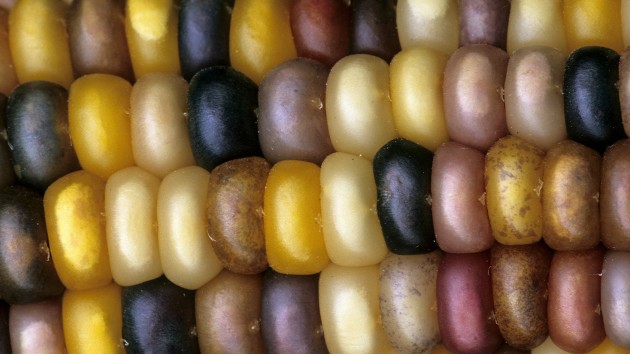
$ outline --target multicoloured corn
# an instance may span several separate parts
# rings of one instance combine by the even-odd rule
[[[380,353],[485,353],[515,350],[626,353],[630,350],[628,200],[629,66],[630,1],[462,0],[281,0],[0,0],[0,225],[0,351],[91,353],[175,352]]]

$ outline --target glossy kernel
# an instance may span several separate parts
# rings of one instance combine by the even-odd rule
[[[618,90],[619,72],[618,73],[620,57],[618,53],[609,48],[597,46],[586,46],[578,49],[571,53],[566,62],[563,87],[565,116],[568,138],[592,148],[601,153],[611,144],[625,137],[621,114],[620,102]]]
[[[548,46],[558,50],[566,55],[571,51],[567,49],[567,40],[565,34],[563,16],[563,4],[562,0],[511,0],[507,39],[507,52],[511,54],[520,48],[524,48],[532,46]]]
[[[64,336],[68,354],[82,353],[105,354],[120,354],[125,353],[124,342],[122,335],[122,315],[121,288],[113,282],[105,286],[89,290],[66,290],[62,302],[62,319]]]
[[[233,8],[230,29],[229,49],[231,65],[237,70],[242,72],[255,82],[259,84],[268,71],[277,65],[287,60],[295,58],[297,55],[291,32],[289,15],[291,2],[287,0],[236,0]]]
[[[20,182],[43,191],[53,182],[64,175],[80,168],[79,163],[68,132],[69,126],[68,122],[67,91],[59,85],[45,81],[30,81],[16,87],[9,98],[7,109],[7,122],[6,132],[11,149],[13,167]]]
[[[399,137],[389,142],[380,149],[376,155],[373,166],[375,180],[377,188],[377,200],[376,207],[386,244],[390,251],[397,254],[415,254],[431,252],[437,248],[432,220],[431,173],[433,154],[428,150],[414,143]]]
[[[486,194],[484,180],[484,170],[485,162],[483,153],[477,150],[455,142],[447,142],[438,148],[432,162],[431,188],[432,214],[436,240],[439,246],[443,251],[453,253],[474,253],[484,251],[490,248],[495,242],[491,229],[486,204]]]
[[[302,160],[320,164],[326,156],[335,151],[330,139],[327,121],[326,109],[324,105],[329,69],[319,62],[303,58],[299,58],[282,63],[268,73],[261,84],[258,97],[259,106],[258,119],[258,134],[262,151],[266,159],[273,163],[283,160]]]
[[[627,187],[630,182],[630,140],[624,139],[607,148],[602,160],[600,199],[600,212],[601,238],[602,242],[606,248],[625,251],[630,251],[630,237],[628,237],[630,230],[630,221],[628,217],[630,210],[630,191]]]
[[[288,274],[305,275],[318,273],[329,263],[329,259],[324,242],[322,230],[320,195],[320,169],[317,165],[307,162],[292,160],[287,160],[277,163],[272,167],[267,179],[264,197],[264,226],[267,257],[269,264],[275,271]]]
[[[105,73],[119,76],[129,81],[134,79],[125,31],[125,2],[121,0],[78,0],[72,2],[68,17],[68,36],[73,68],[77,77],[94,73]]]
[[[195,328],[195,305],[194,292],[177,286],[163,277],[128,287],[122,288],[121,296],[122,300],[122,317],[123,323],[122,332],[125,343],[125,348],[128,354],[139,353],[171,353],[194,354],[199,352],[197,332]]]
[[[325,103],[329,132],[333,146],[338,151],[349,153],[365,157],[372,160],[378,149],[390,140],[396,137],[396,133],[393,121],[390,91],[389,67],[385,61],[375,56],[364,54],[356,54],[345,57],[336,63],[329,74],[326,86],[326,99]]]
[[[542,190],[543,220],[543,236],[546,243],[555,250],[576,250],[592,248],[599,243],[600,235],[599,210],[600,188],[600,173],[601,157],[593,150],[572,141],[566,140],[554,146],[548,151],[544,161],[544,185]]]
[[[417,46],[420,46],[436,50],[448,55],[452,53],[458,48],[459,40],[458,7],[458,2],[454,0],[401,0],[397,2],[396,10],[397,12],[397,27],[402,49],[406,49]]]
[[[321,194],[322,224],[326,248],[332,262],[344,266],[361,266],[372,265],[380,263],[386,255],[388,250],[384,240],[376,209],[376,201],[377,195],[373,172],[372,163],[367,159],[354,155],[338,152],[328,156],[322,164],[320,180],[322,193]]]
[[[56,272],[48,243],[41,195],[32,189],[17,185],[4,188],[0,193],[0,276],[0,297],[10,304],[22,304],[35,302],[59,295],[63,292],[63,287]]]
[[[158,242],[163,272],[169,280],[179,286],[188,289],[196,289],[202,286],[217,275],[223,267],[213,248],[208,233],[207,203],[208,199],[209,172],[195,165],[173,171],[163,179],[158,191],[157,206]]]
[[[437,290],[437,309],[439,322],[440,336],[445,347],[454,352],[478,353],[495,352],[503,341],[500,331],[494,316],[494,306],[492,290],[492,282],[490,274],[490,252],[484,252],[459,254],[445,253],[441,259],[437,275],[436,286]]]
[[[19,83],[16,75],[10,50],[8,28],[8,12],[4,9],[0,9],[0,75],[3,79],[0,82],[0,94],[9,95],[12,89]]]
[[[265,352],[261,328],[261,295],[263,280],[262,274],[252,275],[245,275],[233,273],[224,269],[220,274],[195,292],[195,315],[201,353],[249,353],[256,354]]]
[[[493,145],[486,155],[485,172],[486,200],[492,233],[498,242],[509,245],[528,244],[536,242],[541,239],[543,226],[542,215],[541,189],[543,188],[543,166],[544,152],[532,145],[515,136],[507,136]]]
[[[390,66],[390,86],[393,121],[396,129],[400,136],[423,146],[432,151],[436,150],[438,146],[449,139],[444,114],[444,102],[442,94],[443,74],[448,57],[437,51],[422,47],[416,47],[399,52],[392,60]]]
[[[125,23],[125,29],[133,70],[137,80],[147,73],[156,72],[179,74],[180,70],[177,35],[178,21],[177,8],[172,0],[156,0],[152,1],[134,0],[128,0],[126,4]]]
[[[156,202],[160,180],[156,177],[143,169],[134,166],[118,171],[108,179],[105,189],[105,206],[107,241],[113,279],[121,286],[132,286],[158,277],[163,274],[159,255],[158,242]]]
[[[62,321],[62,314],[61,299],[60,297],[25,305],[13,305],[10,309],[9,319],[12,353],[17,354],[42,353],[62,353],[65,349],[65,345]]]
[[[459,2],[459,42],[460,46],[472,44],[489,44],[505,50],[508,25],[508,21],[510,10],[510,1],[506,0],[493,1],[479,0],[465,0]]]
[[[569,52],[584,46],[594,45],[608,47],[620,53],[625,47],[623,43],[621,23],[621,0],[563,0],[563,10],[565,30]]]
[[[105,181],[93,174],[83,170],[71,173],[59,179],[48,188],[44,196],[44,203],[51,255],[55,262],[55,267],[60,278],[66,288],[73,290],[85,290],[104,286],[111,282],[112,277],[107,246],[105,222]]]
[[[261,330],[266,351],[280,354],[309,353],[328,353],[323,333],[320,315],[318,290],[319,274],[309,275],[291,275],[281,274],[270,269],[265,273],[261,297]]]
[[[42,80],[54,82],[68,89],[74,78],[66,29],[66,19],[67,6],[64,2],[53,0],[24,0],[16,3],[12,8],[9,15],[9,41],[15,72],[20,83],[36,80]]]
[[[566,60],[564,54],[554,48],[543,46],[532,46],[516,50],[510,58],[505,79],[505,91],[504,95],[507,127],[510,133],[523,139],[535,145],[544,150],[548,150],[556,143],[567,138],[567,133],[564,114],[564,99],[562,89],[563,85],[565,64]]]
[[[362,267],[345,267],[330,263],[321,273],[319,281],[319,299],[322,324],[327,347],[331,353],[395,353],[386,335],[380,318],[379,295],[379,269],[377,265]]]
[[[449,57],[444,73],[443,85],[444,111],[447,131],[451,140],[464,144],[485,152],[498,139],[508,134],[503,96],[503,90],[509,57],[502,49],[480,43],[459,48],[454,54]]]
[[[133,165],[134,161],[132,152],[130,126],[130,101],[131,87],[130,83],[123,79],[112,75],[102,74],[90,74],[82,77],[73,82],[69,92],[68,116],[71,138],[80,163],[84,169],[105,179],[118,170]]]
[[[175,170],[195,163],[191,147],[188,128],[187,109],[187,103],[188,83],[181,77],[174,74],[153,73],[142,76],[133,86],[130,97],[131,141],[133,155],[137,165],[161,178]]]

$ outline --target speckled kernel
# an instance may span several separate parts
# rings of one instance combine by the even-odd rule
[[[398,352],[431,353],[440,340],[440,335],[438,323],[436,284],[438,268],[442,254],[440,250],[421,255],[405,256],[390,254],[381,262],[379,272],[379,298],[381,314],[381,320],[386,334],[391,344]]]
[[[508,136],[501,139],[491,147],[486,156],[485,173],[486,199],[492,232],[498,242],[509,245],[529,244],[539,241],[542,236],[542,214],[541,191],[543,184],[543,166],[544,152],[533,145],[515,136]]]
[[[548,330],[547,310],[548,276],[552,254],[551,250],[542,242],[532,244],[512,246],[502,245],[496,245],[491,251],[491,272],[495,317],[501,333],[508,344],[518,349],[531,349],[541,344],[547,336]]]
[[[226,268],[233,272],[243,274],[256,274],[265,270],[268,266],[265,250],[263,219],[263,202],[265,185],[270,168],[270,164],[265,159],[258,157],[251,157],[228,161],[218,166],[211,172],[209,181],[207,210],[210,238],[216,254]]]
[[[543,237],[545,241],[551,248],[562,251],[587,249],[593,247],[600,241],[599,207],[600,167],[602,158],[597,152],[576,142],[565,140],[555,145],[547,153],[544,163],[544,178],[545,184],[542,190],[543,212]]]

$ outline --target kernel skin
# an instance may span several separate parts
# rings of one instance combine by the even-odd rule
[[[440,340],[440,334],[438,320],[436,281],[440,260],[442,256],[442,251],[435,251],[424,255],[404,256],[395,255],[390,253],[379,265],[379,305],[383,327],[390,343],[399,353],[431,353]]]
[[[216,65],[229,65],[229,35],[232,9],[234,4],[234,0],[183,0],[180,4],[177,33],[180,64],[182,75],[188,81],[193,77],[195,73],[204,68]]]
[[[225,268],[233,272],[241,274],[257,274],[263,272],[268,266],[265,249],[265,238],[263,222],[264,216],[263,203],[265,186],[271,165],[265,159],[258,157],[253,157],[232,160],[219,165],[210,173],[208,189],[207,207],[208,231],[213,249]]]
[[[601,158],[597,152],[585,146],[569,140],[565,140],[557,144],[547,152],[544,162],[544,185],[542,190],[543,222],[543,238],[548,245],[555,250],[565,251],[589,249],[597,245],[600,238],[599,205]]]
[[[128,0],[126,4],[125,29],[130,56],[135,78],[138,79],[147,73],[156,72],[180,74],[180,67],[177,36],[178,20],[177,8],[172,0],[155,0],[151,1],[137,0]]]
[[[11,159],[9,146],[6,138],[0,136],[0,189],[15,183],[16,179]],[[7,103],[8,99],[5,95],[0,93],[0,131],[6,130],[7,121],[6,112]]]
[[[187,115],[187,101],[188,83],[180,76],[174,74],[150,73],[136,81],[131,91],[130,101],[131,123],[131,142],[134,159],[137,165],[157,176],[162,178],[174,170],[195,164],[189,136]]]
[[[625,47],[623,42],[623,38],[621,24],[621,0],[563,0],[563,7],[564,23],[569,53],[581,47],[593,45],[607,47],[621,53]]]
[[[45,353],[63,353],[65,349],[65,345],[62,321],[61,297],[54,298],[30,304],[11,306],[9,314],[9,322],[12,352],[14,354]],[[3,351],[3,353],[9,353],[10,351]]]
[[[55,266],[60,279],[68,290],[86,290],[101,287],[110,283],[112,279],[106,236],[105,215],[105,181],[99,177],[87,171],[81,170],[62,177],[49,186],[44,196],[44,204],[51,256],[55,261]]]
[[[32,189],[18,185],[13,185],[0,190],[0,227],[1,231],[0,246],[0,297],[10,304],[21,304],[35,302],[59,295],[63,292],[63,286],[56,272],[47,240],[41,194]]]
[[[427,253],[438,248],[432,223],[431,178],[431,173],[433,154],[428,150],[414,143],[399,137],[389,142],[380,149],[375,157],[373,166],[374,176],[377,188],[377,200],[376,207],[386,244],[389,250],[394,253],[403,255]]]
[[[398,33],[402,49],[406,49],[417,46],[428,48],[439,51],[447,55],[451,55],[458,47],[459,42],[458,1],[454,0],[398,0],[396,8],[397,14],[396,18]]]
[[[191,81],[188,93],[188,128],[193,155],[197,164],[209,171],[218,165],[231,159],[262,155],[259,143],[257,121],[258,99],[258,88],[256,84],[240,72],[231,67],[216,66],[200,70]]]
[[[629,349],[625,349],[611,341],[607,336],[596,348],[592,350],[589,354],[627,354]]]
[[[294,160],[285,160],[275,164],[271,169],[268,176],[264,196],[264,222],[266,251],[269,264],[274,270],[281,273],[299,275],[306,275],[318,273],[330,262],[325,246],[321,223],[320,188],[320,167],[312,163]]]
[[[605,336],[600,297],[601,291],[601,277],[604,254],[604,247],[598,247],[583,251],[555,252],[550,265],[548,285],[548,308],[547,306],[549,335],[556,345],[569,352],[580,353],[589,352],[602,342]]]
[[[195,292],[195,311],[196,325],[201,353],[246,353],[257,354],[265,352],[261,328],[261,307],[263,278],[262,274],[250,275],[245,275],[233,273],[224,269],[220,274]]]
[[[630,192],[628,188],[628,182],[630,179],[630,140],[623,139],[609,147],[604,154],[602,161],[601,176],[600,203],[600,215],[601,237],[602,242],[607,248],[617,250],[626,251],[630,251],[630,221],[628,217],[630,209]]]
[[[502,137],[508,134],[505,113],[505,106],[502,96],[508,62],[508,54],[500,49],[486,44],[476,44],[459,48],[448,60],[444,74],[443,84],[444,112],[447,130],[449,136],[451,140],[470,146],[484,152],[488,150],[492,144]]]
[[[344,267],[331,263],[321,272],[319,282],[319,301],[322,326],[328,350],[332,353],[358,353],[391,354],[396,353],[386,336],[380,317],[379,292],[379,265],[360,267]]]
[[[194,354],[199,353],[198,339],[195,327],[195,300],[193,291],[182,289],[163,277],[132,286],[122,288],[121,296],[122,300],[122,333],[125,343],[125,349],[128,354],[139,353],[171,353]]]
[[[13,168],[17,173],[18,180],[21,184],[30,186],[42,192],[57,179],[80,168],[79,163],[68,132],[67,90],[56,84],[44,81],[30,81],[16,87],[9,98],[6,114],[7,118],[6,132],[11,149]]]
[[[298,57],[304,57],[316,60],[329,67],[349,53],[350,41],[350,7],[342,0],[294,0],[291,6],[290,23]]]
[[[163,271],[167,278],[172,282],[181,287],[192,290],[197,289],[205,284],[219,273],[223,267],[214,250],[208,232],[207,206],[209,182],[209,172],[198,166],[191,166],[173,171],[163,179],[158,192],[157,208],[158,242]]]
[[[519,49],[512,54],[509,61],[505,81],[505,90],[504,94],[507,126],[510,134],[515,135],[537,146],[543,150],[547,150],[557,143],[567,138],[567,132],[564,114],[564,99],[562,91],[566,58],[564,54],[554,48],[543,46],[533,46]]]
[[[108,179],[105,189],[105,209],[107,242],[113,279],[120,286],[130,286],[154,279],[163,274],[158,247],[157,216],[156,205],[160,179],[139,167],[134,166],[117,171]]]
[[[548,335],[547,304],[547,282],[552,255],[552,251],[542,242],[532,244],[511,246],[498,244],[491,249],[490,271],[491,275],[495,317],[501,333],[508,344],[516,348],[528,350],[540,345]]]
[[[68,354],[82,353],[105,354],[122,354],[126,352],[123,342],[122,331],[122,317],[121,288],[112,281],[108,285],[90,290],[65,290],[62,301],[62,319],[64,336]]]
[[[390,64],[390,84],[392,113],[394,125],[400,136],[423,146],[434,152],[440,145],[449,139],[444,114],[444,106],[442,92],[443,74],[448,57],[440,52],[422,47],[417,47],[404,50],[395,55]]]
[[[493,1],[479,0],[465,0],[459,2],[459,46],[463,46],[471,44],[489,44],[505,50],[507,35],[508,21],[510,9],[510,1],[506,0],[497,0]]]
[[[543,214],[541,199],[541,188],[543,188],[543,166],[544,152],[534,146],[515,136],[508,136],[499,140],[486,154],[485,169],[486,202],[493,235],[498,242],[507,245],[522,245],[534,243],[541,239],[543,226],[542,218]]]
[[[355,54],[368,54],[376,56],[389,63],[394,55],[400,51],[400,44],[396,27],[396,0],[355,0],[350,2],[351,13],[350,23],[351,37],[350,46],[350,53]]]
[[[125,33],[125,2],[121,0],[78,0],[72,2],[68,17],[68,33],[71,58],[74,72],[77,77],[94,73],[104,73],[119,76],[129,81],[133,81],[134,79],[130,56]]]
[[[619,75],[618,71],[620,58],[618,54],[610,48],[595,46],[582,47],[571,53],[566,62],[563,87],[564,97],[565,116],[568,138],[597,150],[601,154],[610,145],[616,141],[625,137],[621,113],[618,89]]]
[[[9,95],[11,91],[18,83],[10,50],[8,28],[8,11],[0,7],[0,77],[3,77],[0,81],[0,94]]]
[[[384,240],[376,209],[377,194],[372,165],[370,161],[359,156],[337,152],[328,156],[321,165],[321,173],[320,177],[321,193],[322,227],[326,248],[332,262],[344,266],[362,266],[379,264],[387,254],[388,250]]]
[[[284,61],[298,57],[292,36],[289,17],[291,1],[287,0],[235,0],[230,28],[229,48],[231,65],[237,70],[242,72],[257,84],[259,84],[268,71]]]
[[[365,157],[372,161],[377,151],[390,140],[396,137],[396,131],[393,123],[390,90],[389,66],[385,61],[375,56],[364,54],[353,54],[345,57],[336,63],[329,74],[326,86],[325,103],[329,133],[335,150]]]
[[[64,2],[55,0],[25,0],[17,2],[10,12],[9,17],[9,41],[15,72],[20,83],[36,80],[42,80],[54,82],[67,89],[74,79],[65,22],[67,6]]]
[[[321,164],[325,157],[335,151],[331,142],[327,124],[326,110],[324,106],[326,87],[329,69],[318,61],[302,58],[297,58],[285,62],[272,69],[265,77],[260,86],[258,94],[258,135],[262,151],[266,159],[272,164],[281,160],[301,160]]]
[[[626,135],[630,135],[630,48],[626,48],[621,55],[619,65],[619,73],[618,90],[621,113],[623,127]],[[630,0],[627,1],[629,10],[630,10]]]
[[[484,179],[484,170],[485,162],[483,153],[477,150],[455,142],[447,142],[438,148],[433,159],[431,180],[432,214],[436,240],[439,246],[443,251],[451,253],[473,253],[485,251],[494,245],[495,241],[491,229],[486,206],[486,199]]]
[[[319,274],[309,275],[288,275],[278,273],[269,268],[265,273],[261,297],[261,330],[265,348],[268,353],[289,354],[328,353],[321,324],[318,293]]]
[[[91,74],[82,77],[73,82],[69,90],[68,117],[71,138],[80,163],[83,169],[106,179],[117,170],[134,165],[131,142],[130,121],[129,117],[130,105],[131,84],[122,78],[106,74]]]
[[[608,250],[604,256],[601,280],[601,310],[603,317],[605,331],[610,341],[626,350],[630,350],[630,329],[628,326],[630,319],[630,280],[628,276],[628,272],[630,268],[630,253],[626,251],[622,251]]]
[[[502,337],[494,317],[493,309],[492,282],[490,274],[490,251],[459,254],[444,253],[439,265],[436,282],[438,321],[441,339],[445,347],[453,352],[474,353],[488,353],[495,352],[503,341]]]
[[[508,24],[507,51],[510,55],[519,49],[534,46],[548,46],[554,48],[567,55],[571,52],[567,47],[567,40],[565,34],[563,16],[563,0],[511,0],[510,13]]]

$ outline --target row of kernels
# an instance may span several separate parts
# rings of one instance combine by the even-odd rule
[[[344,351],[362,349],[382,352],[392,345],[399,351],[434,347],[437,338],[435,310],[440,318],[441,330],[442,340],[452,349],[497,348],[502,341],[496,326],[511,344],[530,348],[545,339],[548,313],[551,337],[565,348],[580,351],[594,349],[604,339],[601,324],[603,319],[607,335],[617,343],[624,343],[623,323],[618,323],[617,311],[624,309],[617,299],[598,300],[600,271],[603,297],[627,292],[627,282],[619,281],[627,269],[628,254],[611,250],[604,256],[601,249],[578,252],[557,252],[553,259],[541,243],[527,248],[511,248],[505,245],[493,251],[491,260],[488,253],[460,255],[434,253],[415,256],[388,256],[379,267],[344,267],[332,265],[325,268],[319,281],[320,310],[327,346]],[[278,339],[276,327],[265,329],[270,312],[265,310],[277,297],[263,295],[275,287],[265,280],[261,299],[261,276],[238,275],[225,271],[197,292],[195,308],[210,312],[197,312],[196,334],[191,331],[190,313],[184,317],[181,303],[177,311],[158,304],[175,298],[164,294],[171,286],[175,296],[180,298],[184,291],[158,280],[121,290],[114,284],[88,291],[67,291],[63,299],[64,332],[68,333],[66,344],[71,352],[98,340],[109,348],[158,348],[186,337],[193,344],[198,334],[201,343],[216,347],[261,349],[261,330],[266,344],[267,336]],[[169,330],[149,343],[140,338],[151,332],[150,327],[140,329],[145,317],[181,315],[181,326],[160,327]],[[494,293],[509,292],[522,297],[516,302],[509,302],[513,295],[498,298],[502,308],[486,308],[485,313],[477,304],[488,300],[489,283],[492,278]],[[316,319],[298,327],[306,332],[298,336],[302,341],[314,335],[321,338]],[[58,314],[39,313],[37,318],[49,317],[45,324],[58,334],[55,323]],[[289,281],[307,281],[305,277],[278,275],[270,270],[267,275]],[[551,262],[551,267],[528,267],[532,257],[543,257],[537,261]],[[566,332],[562,317],[571,316],[578,327]],[[243,333],[239,342],[219,334],[231,327],[230,333]],[[550,273],[549,304],[544,300],[546,273]],[[566,290],[582,311],[567,305]],[[395,309],[413,307],[416,311],[404,311],[406,320]],[[300,296],[313,297],[315,287],[311,287]],[[530,289],[531,276],[541,278],[533,284],[540,289]],[[419,324],[425,331],[405,333]],[[479,259],[477,272],[468,258]],[[312,306],[295,308],[297,312],[313,310]],[[231,282],[247,282],[233,290]],[[290,349],[303,341],[284,344]],[[122,305],[135,302],[141,309]],[[592,318],[584,323],[578,320],[584,316]],[[465,305],[462,311],[446,312]],[[572,296],[575,289],[585,296]],[[469,312],[477,308],[483,311],[479,314]],[[219,322],[223,318],[230,318],[230,323]],[[489,266],[500,268],[488,273]],[[225,311],[232,311],[233,315],[225,317]],[[603,346],[611,347],[611,342],[602,342]],[[432,292],[437,287],[437,302]],[[420,278],[415,271],[424,269]],[[371,341],[365,341],[365,336],[370,333]],[[485,339],[475,338],[481,332]],[[457,314],[468,313],[464,319]],[[17,326],[12,334],[19,335]],[[83,333],[79,338],[71,333]],[[262,308],[255,304],[262,300]],[[36,305],[22,305],[26,309]],[[480,321],[481,329],[473,321]],[[34,336],[43,341],[47,337]],[[386,334],[392,344],[386,343]],[[523,306],[531,310],[520,311]]]
[[[98,77],[101,77],[101,75],[95,75],[93,76],[87,76],[79,80],[74,84],[78,84],[80,80],[81,84],[82,83],[88,79],[94,79],[94,81],[99,81],[95,79]],[[106,110],[110,108],[110,105],[104,105],[100,111],[102,111],[106,113],[108,111]],[[84,104],[89,107],[91,105],[90,104],[89,100],[86,100],[86,102]],[[211,169],[213,164],[217,163],[215,162],[211,163],[206,167]],[[221,121],[221,117],[216,117],[218,118],[214,119],[220,122]],[[73,95],[71,94],[71,107],[72,109],[72,105],[73,99],[72,101]],[[75,111],[71,109],[70,111],[70,115],[72,118],[72,113]],[[204,115],[201,113],[205,110],[203,109],[201,109],[199,115]],[[93,86],[98,86],[98,84],[96,82],[91,85]],[[110,77],[107,76],[103,76],[103,78],[107,78],[109,81]],[[177,116],[177,112],[174,112],[174,116],[176,117]],[[227,157],[222,157],[222,159],[229,158],[229,156],[225,156]],[[372,149],[376,146],[378,146],[378,144],[375,144],[372,148]],[[79,99],[76,100],[80,103],[81,103],[81,100]],[[87,139],[88,142],[90,142],[93,140]],[[81,107],[81,104],[77,104],[77,106]],[[109,135],[107,136],[113,137],[113,134]],[[532,189],[530,188],[524,188],[527,190]],[[195,98],[195,95],[190,95],[194,98]],[[94,155],[94,154],[91,156],[98,156],[98,154]],[[212,123],[210,124],[212,127],[212,124],[216,124],[217,123]],[[214,154],[217,155],[221,155],[220,153],[218,154]],[[357,58],[357,56],[353,56],[356,58]],[[116,79],[112,77],[111,77],[112,79]],[[254,134],[249,134],[250,136]],[[107,80],[103,81],[106,82],[107,82]],[[199,86],[202,87],[206,87],[204,86]],[[105,116],[108,114],[104,114]],[[88,120],[84,120],[82,121],[86,121]],[[71,132],[72,134],[72,130],[71,128]],[[214,133],[216,134],[216,130]],[[125,114],[125,112],[122,113]],[[194,113],[193,116],[195,116]],[[72,94],[72,89],[71,92]],[[242,139],[245,140],[247,139]],[[254,140],[256,139],[251,139]]]
[[[183,287],[195,289],[204,284],[223,268],[215,255],[207,236],[206,207],[209,173],[198,167],[193,166],[172,172],[162,180],[135,166],[118,171],[106,181],[86,171],[78,171],[64,176],[51,185],[46,192],[44,199],[51,255],[55,260],[55,268],[66,288],[74,290],[89,289],[105,285],[113,279],[120,285],[129,286],[153,279],[164,273],[173,281]]]
[[[132,81],[131,66],[136,78],[153,71],[179,73],[181,68],[186,79],[205,66],[231,64],[258,83],[267,71],[284,61],[299,55],[323,60],[329,66],[344,55],[363,52],[380,56],[389,61],[401,47],[386,47],[400,42],[403,49],[422,46],[450,54],[459,46],[477,43],[487,43],[512,52],[520,48],[533,45],[546,45],[567,53],[581,46],[597,44],[610,47],[619,52],[624,48],[625,22],[619,12],[628,5],[623,1],[589,3],[581,1],[519,1],[477,5],[474,1],[462,2],[445,0],[433,3],[402,1],[394,7],[392,3],[354,2],[349,6],[332,0],[309,16],[301,15],[314,9],[310,2],[264,2],[230,1],[207,3],[184,1],[179,9],[173,1],[145,3],[139,1],[119,2],[93,2],[75,1],[69,6],[68,27],[69,38],[65,38],[66,3],[60,2],[22,1],[13,7],[9,33],[13,33],[12,54],[20,82],[35,79],[46,79],[68,87],[74,76],[97,72],[115,74]],[[29,43],[40,43],[46,63],[57,62],[53,71],[28,58],[41,57],[31,55]],[[214,11],[211,17],[199,20],[199,6],[211,6]],[[24,17],[38,10],[44,22],[31,23]],[[16,82],[7,77],[4,93],[8,93]],[[201,38],[203,46],[199,45],[198,31],[214,34]],[[45,28],[46,33],[25,32],[29,28],[35,31]],[[96,13],[109,13],[105,22]],[[564,23],[564,30],[556,30],[556,23]],[[29,40],[20,40],[21,32]],[[318,33],[315,37],[301,33]],[[217,49],[210,52],[199,47]],[[2,68],[12,68],[7,62]],[[95,27],[95,32],[86,30]]]

